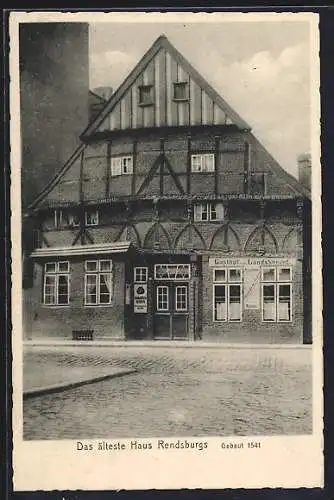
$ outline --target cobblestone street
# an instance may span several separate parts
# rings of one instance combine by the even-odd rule
[[[43,384],[43,377],[52,379],[52,373],[79,367],[117,367],[137,369],[135,373],[54,394],[35,397],[24,401],[24,439],[72,439],[177,436],[202,436],[302,434],[312,433],[311,389],[312,385],[311,362],[311,349],[220,348],[104,347],[80,346],[30,347],[24,352],[24,379],[36,379],[34,371],[38,370]]]

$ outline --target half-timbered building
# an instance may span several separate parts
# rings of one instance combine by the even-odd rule
[[[30,257],[32,278],[25,291],[29,296],[29,306],[26,314],[26,337],[116,339],[155,339],[269,343],[299,343],[311,341],[311,298],[310,189],[285,171],[252,134],[250,127],[202,77],[172,45],[165,36],[160,36],[82,133],[80,145],[59,172],[34,201],[30,208],[35,237]]]

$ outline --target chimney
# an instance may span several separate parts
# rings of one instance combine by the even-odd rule
[[[298,165],[298,179],[301,184],[305,187],[310,190],[311,188],[311,155],[307,153],[303,153],[305,154],[300,154],[297,159]]]

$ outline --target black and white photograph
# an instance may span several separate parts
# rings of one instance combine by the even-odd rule
[[[322,476],[322,379],[320,109],[317,15],[311,14],[86,13],[77,14],[21,13],[12,19],[11,54],[11,107],[17,118],[11,129],[12,161],[13,251],[17,264],[12,303],[18,312],[14,326],[14,387],[17,421],[13,418],[19,485],[36,483],[36,489],[45,489],[47,472],[52,470],[52,460],[67,461],[61,445],[71,452],[71,468],[77,459],[83,471],[91,459],[97,469],[106,456],[115,470],[146,467],[147,488],[175,481],[179,488],[190,486],[182,473],[190,459],[194,473],[202,467],[209,469],[212,451],[218,472],[208,471],[204,485],[221,486],[221,467],[245,467],[268,459],[268,469],[283,460],[298,486],[321,486]],[[36,453],[41,469],[32,473],[26,462],[30,449],[51,450]],[[165,483],[154,483],[152,465],[165,472]],[[283,475],[273,471],[266,478],[280,478],[275,486],[285,486]],[[81,488],[78,476],[69,483]],[[107,484],[100,478],[93,488]],[[49,483],[57,486],[60,475]]]

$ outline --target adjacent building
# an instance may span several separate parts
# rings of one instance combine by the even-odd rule
[[[55,177],[46,186],[30,206],[36,245],[30,255],[32,279],[29,294],[31,298],[26,326],[26,338],[46,336],[57,338],[124,339],[149,339],[265,343],[296,343],[311,342],[311,212],[310,187],[298,181],[283,169],[252,134],[250,127],[202,77],[172,45],[165,36],[160,36],[120,86],[98,111],[81,135],[81,142]],[[310,166],[303,159],[302,171]]]

